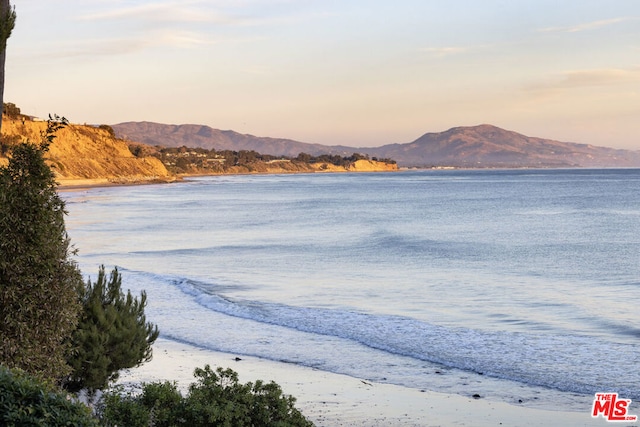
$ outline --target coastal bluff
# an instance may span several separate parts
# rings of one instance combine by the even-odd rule
[[[70,124],[56,133],[56,138],[50,146],[47,158],[58,180],[63,184],[85,183],[90,184],[160,182],[172,181],[176,178],[170,173],[160,160],[154,157],[135,157],[131,152],[126,142],[115,138],[108,130],[86,125]],[[47,123],[43,121],[22,120],[21,118],[10,118],[5,115],[2,122],[2,133],[5,141],[19,142],[26,140],[37,143],[41,140],[41,136],[47,127]],[[7,164],[5,148],[0,155],[0,164]]]
[[[119,184],[132,184],[175,181],[181,178],[181,174],[173,173],[156,154],[158,149],[149,145],[117,138],[110,130],[109,126],[99,127],[90,125],[70,124],[56,133],[56,137],[47,154],[48,162],[52,167],[60,184],[65,186]],[[353,172],[377,172],[398,170],[397,164],[367,159],[361,159],[347,165],[341,166],[328,163],[304,163],[288,161],[258,162],[251,163],[250,167],[240,165],[232,166],[222,172],[193,168],[187,175],[248,174],[275,173]],[[12,118],[4,115],[2,123],[3,145],[0,151],[0,165],[6,165],[8,146],[24,140],[38,143],[47,127],[46,121],[34,121],[20,117]],[[132,148],[141,147],[145,148],[132,151]]]

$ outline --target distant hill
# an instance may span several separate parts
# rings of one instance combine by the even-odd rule
[[[257,158],[244,161],[230,159],[230,164],[225,158],[209,157],[195,150],[180,150],[172,156],[168,154],[161,155],[157,149],[140,143],[131,143],[115,137],[115,133],[107,126],[98,127],[74,124],[69,124],[57,132],[55,141],[51,145],[46,157],[55,172],[58,182],[64,185],[96,185],[118,183],[168,182],[176,180],[183,174],[193,175],[204,174],[289,173],[303,172],[307,173],[320,172],[376,172],[397,170],[396,164],[356,158],[352,160],[337,157],[342,161],[335,164],[330,159],[314,162],[310,160],[275,159],[261,160]],[[41,133],[48,127],[45,121],[33,121],[27,116],[9,117],[5,115],[3,119],[3,137],[0,143],[0,166],[6,165],[12,145],[25,140],[36,142],[41,141]],[[175,165],[181,161],[187,170],[175,170]]]
[[[471,127],[456,127],[440,133],[427,133],[411,143],[386,145],[381,147],[365,149],[367,153],[378,156],[393,158],[401,165],[424,166],[493,167],[640,167],[640,152],[558,141],[527,136],[490,125],[485,124]]]
[[[455,127],[444,132],[427,133],[410,143],[391,144],[378,147],[366,147],[331,146],[305,143],[287,139],[263,137],[242,134],[232,131],[224,131],[201,125],[170,125],[147,122],[128,122],[112,126],[117,136],[128,140],[169,147],[185,146],[221,150],[253,150],[263,154],[293,156],[303,152],[313,155],[328,154],[349,155],[356,152],[382,158],[395,159],[401,167],[432,167],[443,166],[466,167],[640,167],[640,152],[558,141],[527,136],[486,124],[472,127]]]
[[[229,130],[218,130],[208,126],[191,124],[173,125],[148,122],[127,122],[111,125],[118,137],[126,140],[144,143],[153,146],[203,148],[207,149],[240,151],[241,150],[256,151],[263,154],[294,157],[303,152],[311,155],[330,154],[349,155],[354,153],[354,149],[346,147],[330,147],[319,144],[310,144],[282,138],[260,137],[244,134]]]

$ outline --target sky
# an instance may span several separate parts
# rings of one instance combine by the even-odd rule
[[[51,112],[64,116],[74,123],[113,124],[129,121],[149,121],[171,124],[198,124],[255,135],[288,138],[311,143],[365,147],[411,142],[427,132],[440,132],[456,126],[491,124],[530,136],[636,150],[640,149],[640,0],[262,0],[10,0],[17,13],[17,23],[7,47],[5,102],[14,102],[24,113],[46,118]]]

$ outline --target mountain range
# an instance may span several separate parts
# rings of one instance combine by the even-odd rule
[[[260,137],[227,130],[219,130],[203,125],[173,125],[148,122],[128,122],[112,125],[117,137],[156,146],[175,147],[185,146],[219,150],[253,150],[263,154],[294,157],[303,152],[316,156],[323,154],[349,155],[355,152],[381,158],[395,159],[401,167],[474,167],[479,168],[504,167],[640,167],[640,151],[625,150],[525,136],[518,133],[487,124],[465,127],[456,127],[443,132],[427,133],[412,142],[392,144],[376,147],[331,146],[319,144],[311,144],[282,138]]]

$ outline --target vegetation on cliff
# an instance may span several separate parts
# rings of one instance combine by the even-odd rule
[[[354,153],[350,156],[331,155],[327,154],[315,156],[302,152],[295,157],[266,155],[252,150],[243,150],[239,151],[181,147],[176,148],[152,147],[135,144],[130,144],[130,149],[134,155],[147,156],[156,156],[172,172],[176,174],[206,174],[294,172],[339,171],[384,171],[397,169],[396,162],[390,159],[370,159],[368,155],[358,153]],[[361,168],[366,163],[369,167]]]

